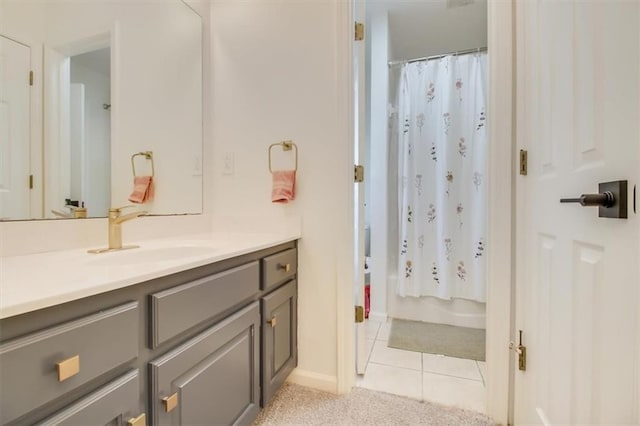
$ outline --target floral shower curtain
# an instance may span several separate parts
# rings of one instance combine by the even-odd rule
[[[482,302],[486,301],[486,227],[487,196],[486,185],[487,163],[486,76],[487,53],[478,53],[404,64],[399,83],[396,109],[398,140],[398,181],[399,233],[398,282],[397,293],[401,296],[432,296],[444,299],[460,298]]]

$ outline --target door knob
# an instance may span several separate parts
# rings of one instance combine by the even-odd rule
[[[560,199],[560,203],[577,203],[583,206],[599,206],[599,217],[618,218],[627,218],[627,180],[621,180],[619,181],[608,182],[599,184],[599,193],[595,194],[583,194],[577,198],[564,198]]]
[[[607,192],[596,194],[583,194],[578,198],[564,198],[559,201],[562,203],[578,203],[583,206],[602,206],[608,208],[615,206],[615,197],[612,191],[605,191]]]

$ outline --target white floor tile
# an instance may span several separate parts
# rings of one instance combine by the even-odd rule
[[[379,330],[377,335],[376,340],[380,340],[386,342],[388,341],[390,330],[391,325],[391,321],[387,321],[389,322],[382,323]]]
[[[476,411],[486,413],[486,391],[482,383],[477,381],[424,372],[423,375],[423,394],[424,400],[436,402],[448,405]]]
[[[480,381],[483,380],[475,360],[473,360],[423,353],[423,371],[433,373],[441,374]]]
[[[381,325],[381,323],[376,321],[367,320],[364,325],[365,331],[365,339],[369,339],[373,340],[376,339],[379,330]]]
[[[408,397],[420,400],[422,399],[422,373],[418,371],[370,363],[369,362],[364,378],[359,385],[361,387],[379,391]]]
[[[477,360],[477,364],[481,373],[483,379],[483,383],[485,382],[486,378],[486,362],[478,361]]]
[[[384,341],[376,340],[370,358],[370,362],[391,366],[411,369],[421,371],[422,367],[421,353],[387,347],[387,343]]]

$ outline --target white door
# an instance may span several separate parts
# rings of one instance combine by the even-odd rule
[[[354,81],[354,100],[355,110],[354,114],[355,122],[354,128],[355,132],[354,139],[354,162],[359,165],[364,164],[365,142],[365,116],[366,100],[365,93],[366,89],[365,78],[365,47],[364,40],[356,40],[353,45]],[[355,183],[354,190],[354,231],[355,262],[354,269],[354,298],[356,305],[364,307],[364,264],[365,260],[364,251],[364,183]],[[364,374],[366,365],[366,346],[364,322],[356,323],[356,374]],[[365,5],[363,1],[354,1],[353,7],[355,22],[364,23],[365,15]]]
[[[517,114],[517,148],[528,150],[528,175],[517,177],[517,239],[516,330],[523,330],[523,343],[527,348],[526,372],[515,368],[515,424],[639,424],[638,411],[639,358],[638,337],[639,285],[639,219],[634,211],[633,190],[640,177],[640,2],[621,0],[593,1],[515,1],[518,57]],[[629,180],[629,219],[598,218],[598,207],[583,207],[577,203],[561,204],[558,200],[598,192],[599,182]]]
[[[29,83],[30,61],[30,48],[0,35],[0,219],[24,219],[29,218],[29,195],[30,133],[30,87]]]

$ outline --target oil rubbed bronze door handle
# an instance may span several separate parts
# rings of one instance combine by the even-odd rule
[[[610,191],[605,191],[607,192],[596,194],[583,194],[578,198],[564,198],[559,201],[562,203],[578,203],[582,206],[602,206],[606,208],[614,207],[615,203],[615,198],[614,194]]]
[[[564,198],[560,199],[560,203],[576,203],[582,206],[595,206],[599,207],[599,217],[614,218],[620,218],[625,219],[628,217],[627,208],[627,202],[628,194],[626,180],[609,182],[599,184],[599,193],[595,194],[583,194],[577,198]]]

